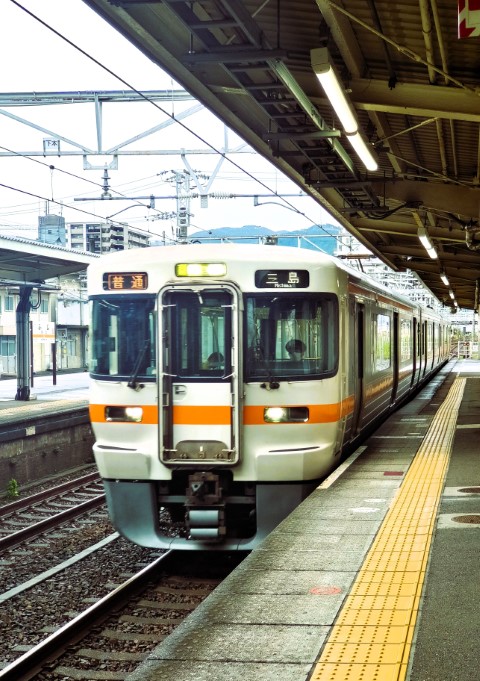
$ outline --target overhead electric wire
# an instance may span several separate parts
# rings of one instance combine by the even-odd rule
[[[0,149],[4,150],[26,160],[29,160],[43,166],[51,171],[53,170],[82,181],[92,184],[101,189],[103,189],[103,184],[77,175],[74,173],[64,170],[46,162],[37,159],[8,148],[0,144]],[[95,217],[104,218],[93,213],[88,213],[88,211],[84,211],[64,202],[59,204],[75,210],[79,210]],[[131,200],[130,198],[125,196],[120,192],[112,188],[108,188],[126,200]],[[142,203],[138,203],[137,205],[148,209],[159,210],[157,209]],[[49,201],[53,203],[59,203],[58,201],[54,201],[53,196],[53,189],[52,192],[52,199],[42,198],[43,201]],[[15,191],[23,191],[18,189]]]
[[[43,201],[48,201],[61,207],[64,208],[65,204],[54,199],[48,199],[37,194],[8,185],[0,182],[0,187],[36,198]],[[106,221],[116,224],[123,224],[119,221],[103,217],[84,209],[78,208],[74,206],[69,206],[71,209],[95,218],[102,221],[108,220]],[[152,234],[148,230],[137,227],[136,229],[144,232],[148,234]],[[140,206],[148,208],[148,206],[143,206],[143,204],[139,204]],[[17,227],[12,224],[12,228],[14,229]]]
[[[285,200],[282,196],[249,171],[227,156],[227,153],[218,149],[199,134],[190,128],[182,121],[176,118],[174,114],[171,114],[154,101],[137,89],[124,79],[90,54],[84,50],[21,4],[16,0],[9,0],[16,6],[58,37],[108,73],[140,97],[151,104],[164,114],[169,119],[176,123],[217,154],[223,158],[252,180],[260,185],[270,193],[272,197],[278,199],[293,211],[310,221],[313,225],[317,226],[330,236],[333,236],[314,220],[298,209],[290,202]]]

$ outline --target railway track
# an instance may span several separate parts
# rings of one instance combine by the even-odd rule
[[[89,598],[84,599],[84,609],[61,626],[48,628],[52,631],[34,646],[16,644],[11,652],[20,656],[0,670],[0,681],[27,681],[34,678],[40,681],[90,680],[97,678],[107,678],[111,681],[121,681],[167,636],[204,600],[238,562],[237,555],[234,564],[225,559],[223,571],[216,566],[216,575],[205,576],[205,569],[190,556],[187,575],[183,563],[185,557],[170,551],[159,556],[119,584],[110,584],[108,594],[91,602]],[[209,566],[206,573],[212,573]]]
[[[85,550],[112,534],[112,527],[107,514],[98,476],[88,475],[53,486],[4,506],[0,510],[0,594],[32,579]]]
[[[30,496],[10,503],[0,508],[0,554],[6,550],[32,539],[72,519],[80,516],[103,505],[105,498],[98,475],[94,474],[89,474]]]
[[[55,673],[52,661],[57,659],[65,650],[79,641],[93,628],[97,627],[115,610],[125,606],[134,595],[145,589],[149,580],[153,579],[158,572],[161,564],[168,560],[168,554],[164,554],[121,584],[113,589],[105,596],[97,601],[64,625],[58,628],[51,634],[0,671],[0,680],[5,681],[16,681],[32,679],[40,673],[47,664],[50,668],[46,673],[48,678],[55,678],[48,675]],[[58,670],[60,674],[65,678],[65,670]],[[22,646],[15,646],[16,651],[21,652]]]
[[[202,566],[200,554],[189,554],[186,568],[185,554],[161,553],[131,544],[112,531],[104,508],[62,522],[62,526],[20,544],[14,544],[0,555],[0,629],[0,681],[36,679],[43,681],[62,681],[99,678],[122,679],[209,594],[227,573],[238,564],[239,557],[223,558],[226,567],[221,568],[215,559],[216,574],[212,574],[211,558]],[[36,496],[0,509],[0,521],[24,510],[38,519],[30,503],[35,499],[34,508],[45,501]],[[64,487],[62,492],[83,505],[86,495],[95,498],[96,487],[91,488],[92,480],[84,480],[88,490],[71,492]],[[52,501],[52,494],[41,493]],[[79,490],[75,483],[71,489]]]

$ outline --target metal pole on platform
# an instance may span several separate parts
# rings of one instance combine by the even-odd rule
[[[28,401],[30,398],[30,374],[31,370],[30,357],[30,348],[31,342],[29,316],[31,305],[30,297],[33,287],[29,285],[19,286],[19,291],[20,295],[16,310],[16,329],[17,335],[16,339],[17,359],[17,391],[15,396],[15,400],[22,401]]]
[[[478,351],[476,343],[476,324],[475,326],[476,318],[476,310],[473,311],[472,332],[472,351],[471,355],[473,359],[478,357]]]
[[[56,343],[52,343],[51,346],[52,367],[53,386],[54,385],[56,385]]]
[[[29,327],[30,343],[29,341],[30,349],[30,386],[34,388],[34,364],[33,341],[33,325],[32,321],[29,321]]]

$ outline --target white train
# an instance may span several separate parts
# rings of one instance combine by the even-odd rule
[[[94,455],[105,486],[110,516],[116,529],[131,541],[147,547],[212,550],[253,549],[340,461],[342,456],[425,381],[449,358],[449,323],[428,309],[423,309],[327,255],[310,250],[273,246],[207,245],[201,244],[129,250],[103,256],[89,267],[90,328],[91,420],[95,436]]]

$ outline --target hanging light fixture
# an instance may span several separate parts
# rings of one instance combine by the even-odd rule
[[[440,275],[440,278],[442,282],[443,282],[445,286],[450,286],[449,281],[444,271],[442,271]]]
[[[431,241],[429,236],[424,226],[423,225],[418,227],[417,234],[420,241],[430,257],[430,258],[434,259],[438,259],[438,255],[432,242]]]
[[[430,258],[434,259],[438,259],[438,255],[434,246],[428,234],[424,224],[417,210],[414,210],[412,214],[418,228],[417,231],[417,235],[420,241],[430,257]]]
[[[378,168],[378,163],[359,130],[358,121],[354,109],[347,96],[335,70],[327,48],[316,48],[311,51],[311,61],[312,67],[323,89],[344,129],[347,138],[362,162],[368,170],[375,172]]]

